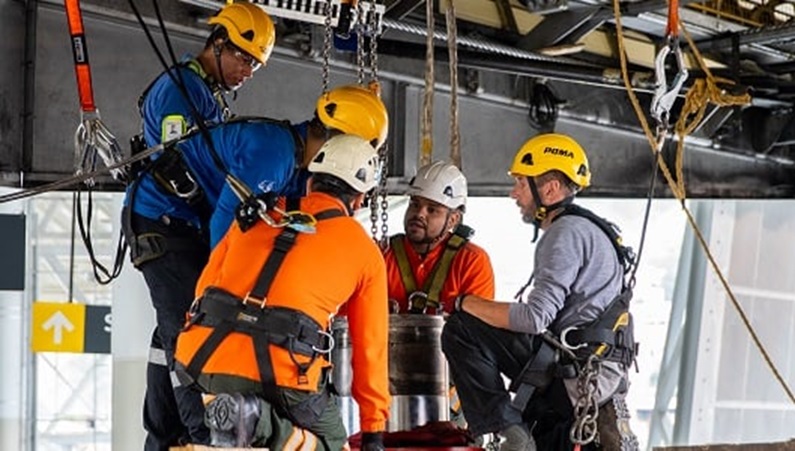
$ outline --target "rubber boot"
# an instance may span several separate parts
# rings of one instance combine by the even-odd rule
[[[248,447],[252,443],[256,426],[261,414],[259,399],[254,395],[245,395],[238,393],[232,394],[220,394],[206,406],[205,423],[210,429],[211,439],[211,445],[218,447]]]

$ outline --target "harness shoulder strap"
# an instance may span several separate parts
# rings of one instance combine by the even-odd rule
[[[249,297],[256,299],[265,300],[272,284],[287,254],[293,248],[299,232],[289,227],[285,227],[280,234],[276,237],[273,250],[265,262],[255,285],[251,291]],[[335,208],[322,211],[314,215],[317,221],[325,220],[346,215],[341,210]]]
[[[440,304],[440,296],[443,285],[448,275],[453,260],[458,253],[465,245],[474,233],[474,230],[466,225],[460,224],[455,230],[453,234],[446,244],[445,250],[426,281],[424,288],[428,296],[428,303],[432,306],[437,308]]]
[[[634,259],[631,249],[623,245],[623,241],[616,226],[612,223],[585,208],[575,204],[569,204],[552,220],[553,222],[559,218],[568,215],[573,215],[582,217],[589,220],[605,233],[616,251],[619,261],[626,274],[634,263]]]
[[[632,289],[624,283],[621,291],[610,303],[602,314],[595,320],[583,328],[573,329],[567,334],[567,341],[576,344],[587,344],[576,352],[577,356],[585,358],[592,353],[608,360],[617,361],[629,365],[634,361],[637,350],[637,345],[634,341],[634,328],[632,318],[629,309],[632,296]],[[634,257],[631,250],[624,245],[615,225],[593,213],[589,210],[574,204],[569,204],[555,219],[565,215],[576,215],[586,218],[596,225],[607,235],[615,250],[625,274],[631,270],[634,264]]]
[[[413,275],[404,244],[404,234],[396,234],[390,238],[390,246],[393,250],[406,294],[408,296],[417,290],[417,286],[416,281]]]

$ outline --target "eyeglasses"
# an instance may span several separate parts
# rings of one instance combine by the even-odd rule
[[[234,57],[244,64],[248,66],[254,71],[258,70],[263,64],[247,53],[243,51],[235,46],[231,44],[227,44],[227,47],[231,52]]]

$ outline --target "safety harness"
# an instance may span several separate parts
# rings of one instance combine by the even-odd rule
[[[424,283],[422,290],[418,290],[417,284],[411,268],[404,244],[404,234],[394,235],[389,241],[395,255],[402,280],[407,295],[410,313],[426,313],[428,308],[434,308],[438,314],[443,310],[440,295],[443,285],[448,275],[453,259],[474,234],[474,230],[470,227],[460,223],[446,243],[444,251]]]
[[[140,176],[147,172],[151,174],[159,190],[166,195],[175,197],[186,203],[189,208],[198,215],[203,229],[207,228],[214,208],[210,203],[204,191],[175,142],[164,148],[157,159],[148,161],[135,171],[129,204],[124,220],[125,235],[129,230],[131,255],[134,266],[138,267],[144,263],[160,257],[168,250],[176,250],[183,246],[179,243],[172,243],[167,250],[164,236],[155,233],[135,234],[133,229],[130,215],[134,202]],[[252,117],[240,116],[221,124],[213,124],[207,129],[239,122],[256,122],[272,124],[286,128],[292,135],[295,147],[296,167],[304,147],[304,141],[294,126],[288,121],[262,117]],[[247,222],[253,225],[253,209],[248,216],[241,212],[249,210],[239,208],[235,215],[244,231],[249,228],[242,226]],[[218,170],[224,174],[230,174],[213,148],[212,156]],[[146,149],[141,136],[130,141],[134,152]],[[198,135],[202,131],[194,128],[181,138],[180,141]],[[254,199],[249,199],[240,205],[250,205]],[[192,241],[185,244],[188,248],[196,244]],[[265,194],[271,202],[274,198]]]
[[[634,341],[633,321],[629,309],[633,282],[623,279],[621,292],[612,300],[600,317],[584,327],[570,327],[563,330],[559,339],[548,331],[544,332],[537,344],[538,348],[533,357],[511,383],[510,390],[517,393],[511,403],[522,412],[536,390],[546,388],[555,378],[570,379],[579,376],[581,364],[592,356],[607,361],[619,362],[626,366],[633,365],[639,344]],[[574,215],[588,219],[607,235],[616,252],[625,276],[630,273],[635,263],[635,256],[632,249],[623,245],[622,240],[615,225],[580,206],[569,203],[552,219],[553,222],[563,216]],[[556,329],[553,324],[549,329]]]
[[[246,297],[242,299],[218,287],[209,287],[199,301],[186,328],[197,325],[213,329],[186,365],[177,364],[176,369],[181,380],[187,375],[190,382],[195,382],[207,392],[212,392],[212,380],[217,375],[202,373],[205,365],[227,336],[234,332],[250,336],[257,362],[261,391],[266,400],[276,405],[280,404],[274,372],[268,345],[277,346],[287,350],[298,371],[298,385],[308,384],[307,372],[318,356],[329,353],[334,345],[330,334],[313,319],[301,311],[284,307],[272,307],[267,305],[267,297],[270,289],[286,256],[293,247],[300,232],[292,227],[285,227],[275,239],[273,250],[264,263],[254,287]],[[312,413],[287,410],[291,418],[304,428],[314,421]],[[316,222],[346,215],[340,210],[335,208],[322,211],[313,216]],[[298,362],[296,355],[310,357],[307,363]],[[324,394],[325,403],[329,395]]]

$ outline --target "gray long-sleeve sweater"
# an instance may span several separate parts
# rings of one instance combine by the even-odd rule
[[[524,302],[511,305],[509,313],[510,330],[538,335],[548,328],[556,335],[569,326],[581,326],[597,318],[621,290],[623,273],[615,250],[606,234],[588,219],[568,214],[555,220],[543,234],[537,245],[535,255],[534,284]]]
[[[537,334],[548,329],[557,336],[567,327],[585,325],[597,318],[621,290],[623,274],[615,249],[606,234],[588,219],[568,214],[554,221],[538,241],[535,255],[534,284],[524,302],[511,305],[509,312],[509,326],[512,331]],[[619,362],[603,362],[598,378],[597,399],[602,402],[614,394],[628,375]],[[572,403],[576,402],[578,395],[575,378],[564,381]]]

